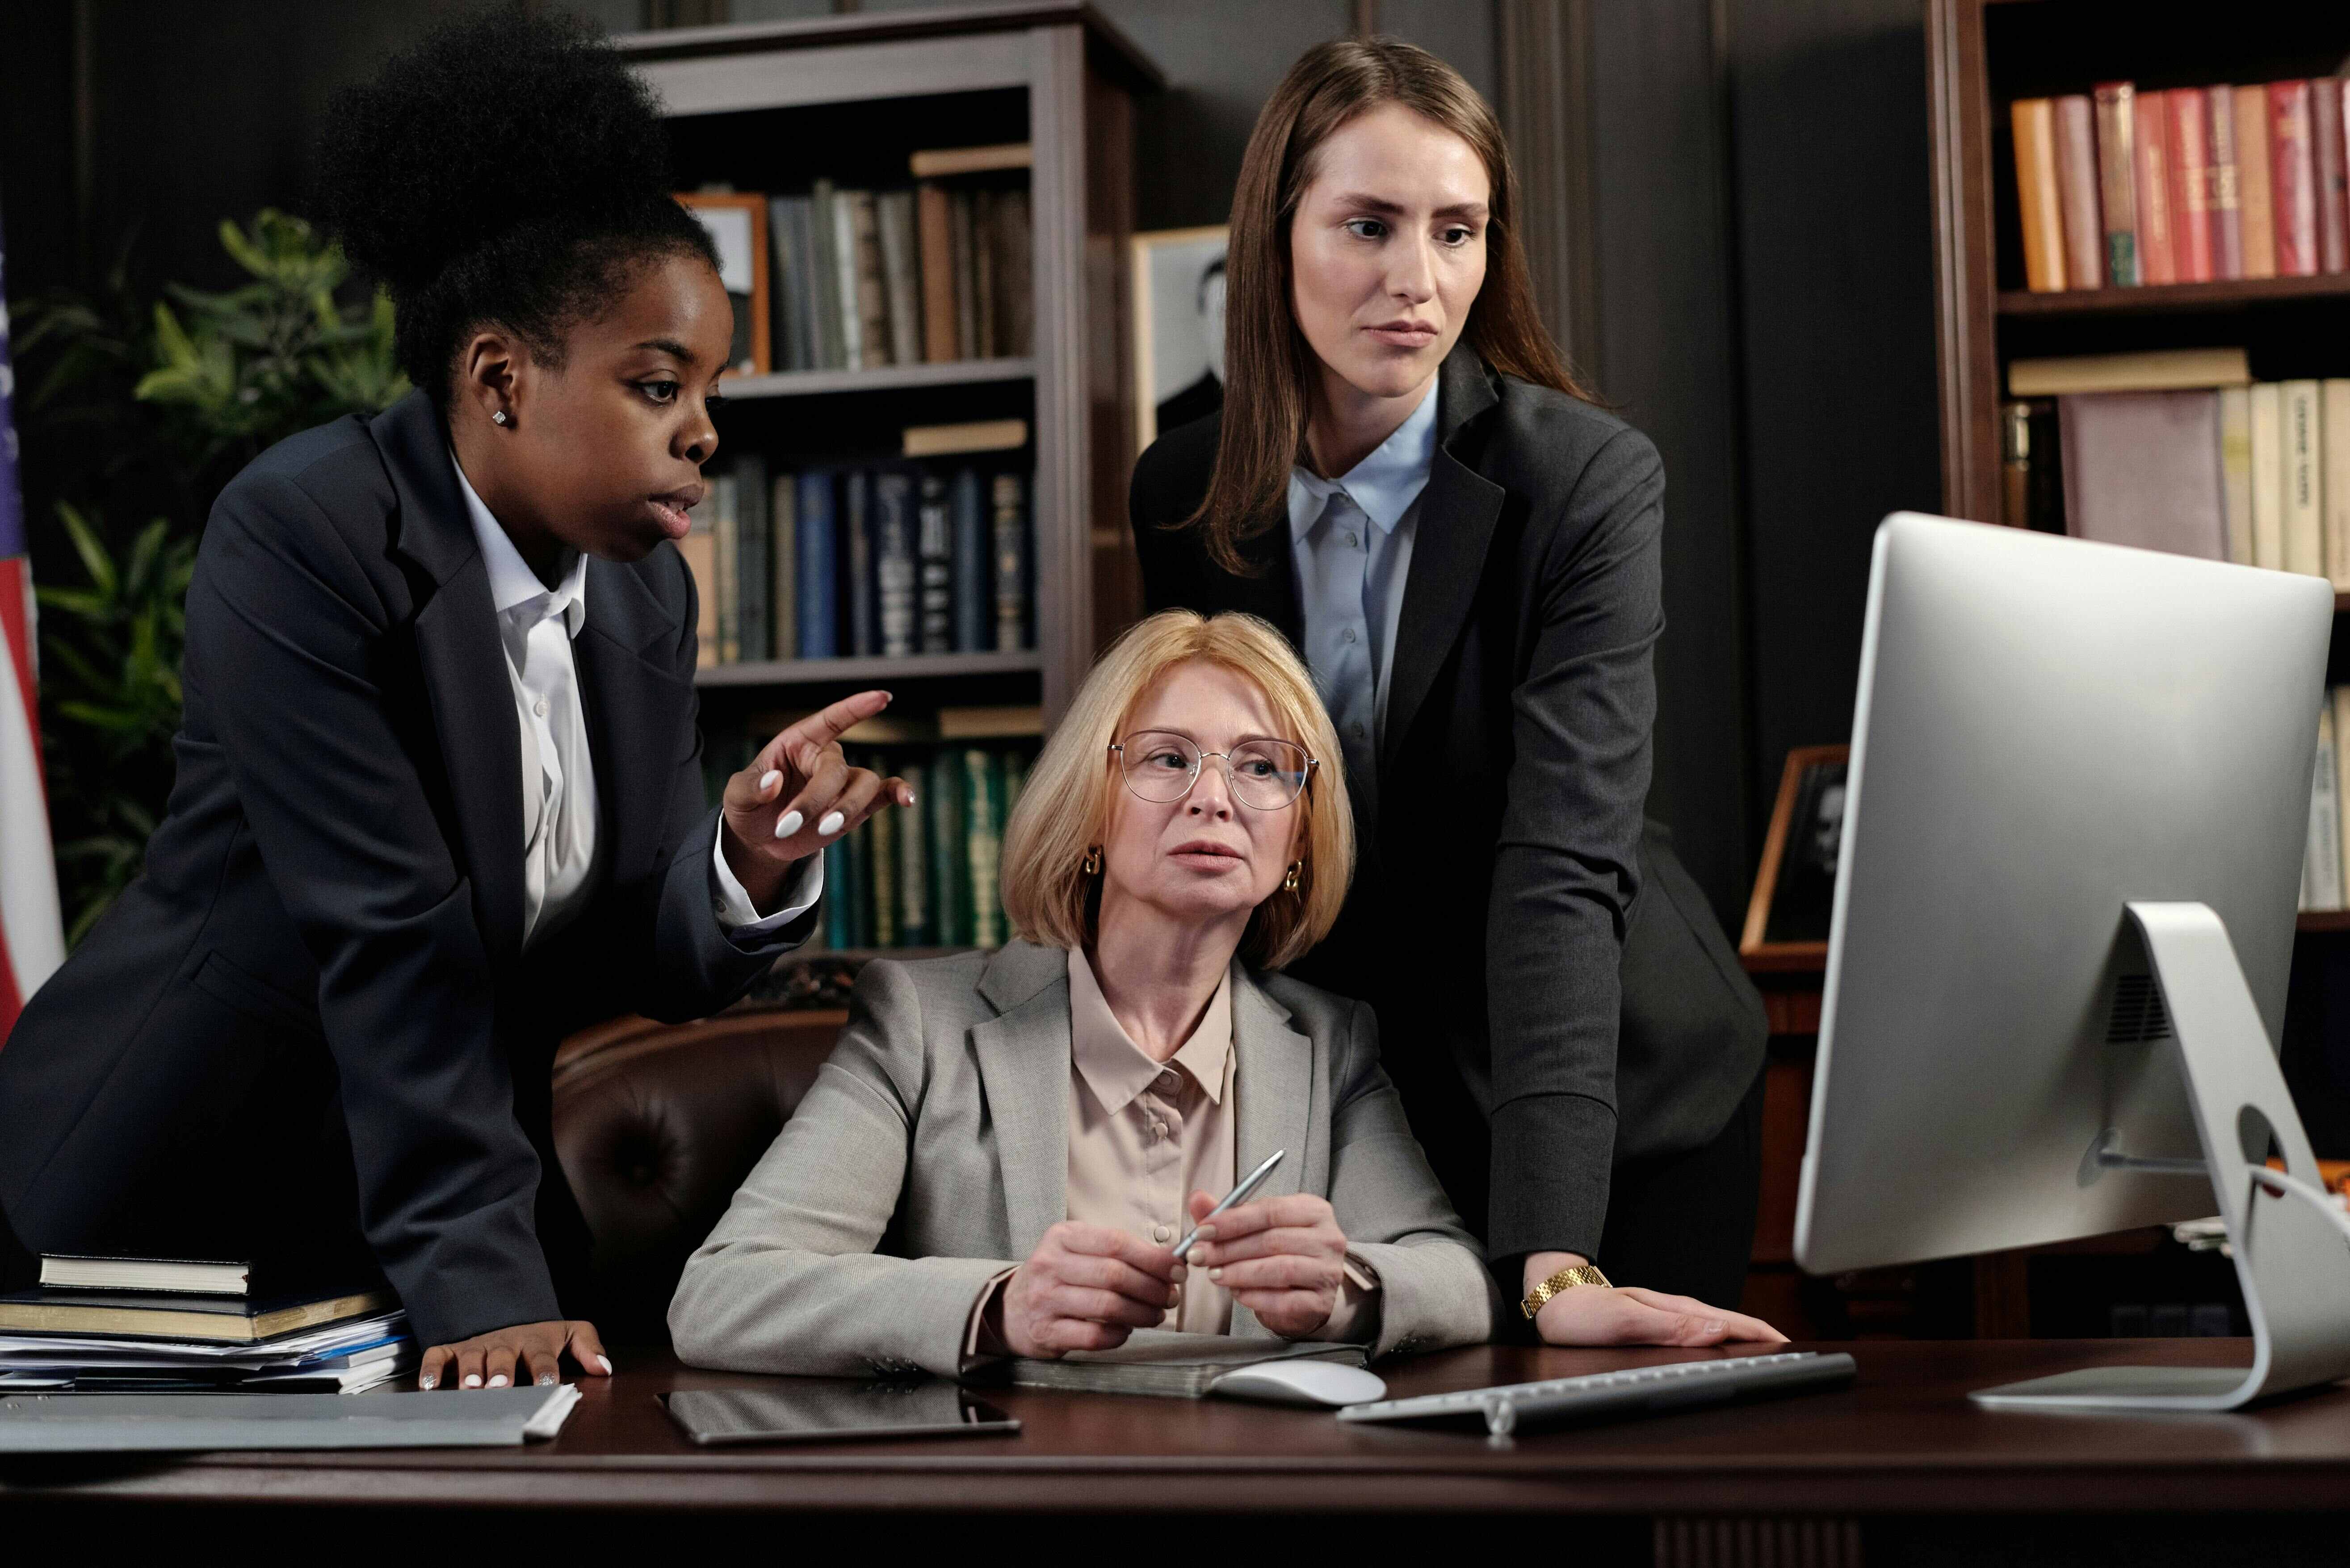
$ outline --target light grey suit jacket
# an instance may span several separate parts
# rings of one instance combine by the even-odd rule
[[[923,1369],[950,1377],[959,1372],[969,1313],[988,1280],[1028,1256],[1066,1212],[1071,1015],[1064,951],[1015,941],[995,954],[868,963],[858,981],[849,1020],[817,1080],[684,1272],[668,1315],[677,1354],[695,1366],[763,1372],[848,1375]],[[1499,1298],[1477,1249],[1434,1179],[1378,1061],[1372,1010],[1282,976],[1258,977],[1233,964],[1237,1168],[1250,1170],[1277,1147],[1290,1151],[1258,1196],[1311,1192],[1328,1198],[1355,1252],[1378,1271],[1382,1287],[1376,1355],[1480,1342],[1490,1337]],[[1249,1312],[1234,1303],[1232,1334],[1272,1337]]]

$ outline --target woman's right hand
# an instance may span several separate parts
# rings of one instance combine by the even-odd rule
[[[1559,1345],[1600,1346],[1636,1345],[1703,1346],[1736,1340],[1784,1345],[1787,1337],[1759,1319],[1713,1307],[1694,1299],[1635,1287],[1580,1285],[1564,1291],[1542,1305],[1534,1324],[1544,1342]]]
[[[1168,1309],[1178,1303],[1186,1270],[1165,1247],[1154,1247],[1122,1231],[1065,1220],[1048,1229],[1033,1254],[1009,1277],[1003,1298],[1003,1337],[1013,1354],[1024,1357],[1055,1359],[1071,1351],[1112,1349],[1125,1343],[1134,1328],[1159,1325]]]

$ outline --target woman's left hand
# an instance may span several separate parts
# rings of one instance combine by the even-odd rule
[[[884,805],[912,806],[916,798],[906,782],[847,765],[839,739],[846,732],[886,709],[890,694],[874,690],[843,699],[778,733],[748,766],[729,779],[723,798],[723,839],[728,864],[756,908],[771,908],[792,865],[837,841]]]
[[[1768,1345],[1786,1343],[1786,1336],[1758,1318],[1714,1307],[1692,1298],[1633,1287],[1580,1285],[1561,1292],[1540,1307],[1535,1326],[1542,1340],[1550,1345],[1592,1346],[1638,1345],[1702,1346],[1741,1341]]]
[[[1347,1241],[1327,1200],[1318,1196],[1299,1194],[1239,1204],[1203,1227],[1186,1261],[1207,1269],[1209,1280],[1228,1291],[1267,1328],[1285,1338],[1301,1338],[1320,1329],[1337,1307]],[[1195,1224],[1212,1209],[1217,1199],[1203,1191],[1192,1194],[1188,1206]]]

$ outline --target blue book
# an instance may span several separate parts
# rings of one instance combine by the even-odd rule
[[[852,859],[847,839],[827,845],[823,848],[824,885],[823,898],[827,945],[837,951],[860,945],[854,930],[855,903],[850,867]]]
[[[796,510],[798,657],[808,659],[837,656],[835,613],[835,518],[834,475],[827,470],[812,470],[799,474]]]
[[[968,466],[959,469],[952,478],[950,494],[952,538],[953,649],[958,652],[986,652],[993,647],[990,521],[978,472]]]

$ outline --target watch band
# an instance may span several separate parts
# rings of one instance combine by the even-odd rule
[[[1521,1310],[1525,1319],[1534,1320],[1544,1304],[1555,1296],[1577,1285],[1610,1286],[1611,1282],[1596,1266],[1586,1264],[1562,1269],[1537,1284],[1521,1303]]]

